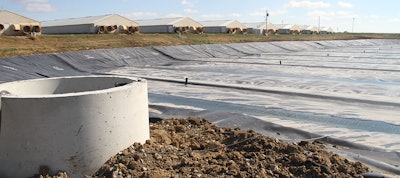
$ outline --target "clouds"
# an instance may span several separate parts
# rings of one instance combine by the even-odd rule
[[[400,23],[400,18],[393,18],[395,19],[391,19],[390,22]]]
[[[319,17],[324,20],[329,20],[342,19],[346,19],[357,18],[360,16],[356,14],[355,13],[347,11],[326,11],[316,10],[314,11],[310,11],[307,15],[310,17]]]
[[[343,1],[337,1],[337,3],[336,4],[332,4],[327,1],[321,1],[301,0],[291,0],[291,1],[284,5],[282,9],[280,10],[283,12],[288,12],[293,11],[290,9],[295,9],[301,11],[299,12],[303,11],[310,19],[314,19],[319,18],[323,20],[331,21],[335,21],[335,19],[346,19],[357,18],[360,16],[355,13],[351,11],[348,11],[348,9],[353,7],[353,4]]]
[[[326,3],[322,1],[310,1],[306,0],[300,1],[293,0],[286,4],[285,7],[292,8],[323,8],[330,7],[331,5],[330,3]]]
[[[307,16],[312,17],[322,17],[322,19],[329,20],[333,19],[331,18],[335,16],[335,12],[330,12],[326,11],[314,10],[316,11],[312,11],[308,12]]]
[[[264,11],[265,12],[261,11],[255,11],[257,12],[250,13],[250,16],[260,17],[265,16],[266,12]]]
[[[190,16],[195,16],[201,20],[220,20],[225,19],[223,20],[230,19],[237,19],[243,16],[241,15],[243,14],[235,12],[227,13],[219,13],[221,12],[213,13],[208,13],[204,11],[200,12],[197,8],[197,0],[180,0],[181,4],[184,8],[183,11],[185,15]]]
[[[149,17],[154,18],[159,16],[159,14],[154,12],[132,12],[134,13],[125,14],[124,16],[128,17],[126,18],[135,19],[140,19],[147,18]]]
[[[354,12],[348,11],[337,11],[335,15],[336,15],[337,18],[342,18],[346,19],[355,18],[359,18],[359,15],[355,14]]]
[[[329,3],[322,1],[314,1],[304,0],[302,1],[292,0],[283,7],[288,8],[307,8],[312,9],[329,8],[333,6]],[[351,8],[354,6],[351,3],[342,1],[338,1],[337,4],[339,7],[346,8]]]
[[[46,3],[49,1],[47,0],[13,0],[19,3],[24,3],[22,4],[31,3]]]
[[[243,14],[235,13],[231,13],[229,14],[203,14],[199,16],[200,18],[200,20],[226,20],[237,19],[243,16],[241,15]]]
[[[183,5],[191,7],[194,7],[195,3],[187,0],[182,0],[181,3]]]
[[[189,14],[194,14],[198,13],[198,10],[193,7],[195,7],[195,3],[191,1],[186,0],[182,0],[181,3],[184,7],[184,13]]]
[[[285,9],[272,10],[272,11],[270,10],[268,11],[269,15],[274,16],[282,15],[287,13],[288,12],[287,9],[283,8]],[[268,8],[262,8],[260,9],[258,10],[260,11],[256,11],[249,14],[251,16],[264,16],[265,18],[266,13],[266,9]]]
[[[184,12],[188,14],[193,14],[198,13],[198,10],[189,8],[185,8],[187,9],[184,9]]]
[[[31,12],[51,12],[56,11],[56,8],[51,5],[52,4],[42,3],[30,3],[25,6],[25,10]]]
[[[24,9],[25,10],[29,12],[35,12],[42,13],[53,12],[57,10],[49,1],[50,0],[13,0],[16,2],[24,5],[25,6]]]
[[[168,18],[183,17],[187,16],[191,17],[196,15],[199,11],[195,8],[196,2],[193,0],[181,0],[176,3],[177,4],[173,4],[167,3],[162,5],[164,8],[165,6],[164,11],[160,11],[153,8],[148,8],[146,9],[150,11],[139,11],[129,13],[125,13],[124,16],[130,19],[137,20],[149,19],[162,18]],[[129,2],[128,0],[123,0],[121,1],[125,1]]]
[[[353,7],[353,4],[341,1],[339,1],[338,4],[340,7],[350,8]]]
[[[220,14],[202,14],[204,15],[200,15],[200,18],[204,20],[205,19],[212,20],[216,19],[220,19],[224,18],[224,15]]]
[[[279,7],[275,7],[275,9],[270,9],[269,13],[271,17],[271,21],[277,23],[276,20],[281,19],[282,23],[287,22],[287,23],[304,24],[309,24],[327,26],[335,27],[339,28],[344,29],[348,28],[349,21],[351,23],[353,18],[359,19],[363,18],[353,10],[355,5],[348,2],[350,0],[339,0],[335,1],[331,0],[288,0]],[[253,16],[265,17],[265,9],[250,14]]]

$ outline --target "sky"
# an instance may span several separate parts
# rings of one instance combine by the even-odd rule
[[[119,14],[133,20],[151,19],[173,17],[190,17],[195,20],[199,21],[212,20],[237,20],[242,23],[259,22],[265,22],[266,10],[269,15],[266,21],[277,24],[283,23],[290,24],[324,26],[330,26],[336,31],[341,32],[345,31],[350,32],[398,33],[400,33],[400,0],[290,0],[184,0],[95,0],[0,0],[0,9],[7,10],[26,16],[39,21],[102,15],[111,14]]]

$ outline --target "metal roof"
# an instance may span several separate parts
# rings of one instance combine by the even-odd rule
[[[328,27],[321,27],[321,28],[320,32],[321,31],[333,32],[334,31],[333,28],[326,26]]]
[[[291,25],[287,24],[275,24],[275,26],[279,29],[291,29]]]
[[[40,23],[37,21],[32,19],[15,13],[10,11],[4,10],[0,10],[0,23],[6,24],[21,23]]]
[[[300,27],[299,25],[300,29],[305,30],[318,31],[318,28],[316,26],[310,25],[300,25]]]
[[[203,25],[198,22],[188,17],[177,17],[175,18],[162,18],[156,19],[140,20],[136,20],[137,23],[141,26],[155,26],[164,25],[183,26],[197,26],[201,27]]]
[[[278,29],[287,29],[296,30],[300,30],[300,27],[294,24],[274,24],[277,28]]]
[[[115,16],[118,14],[107,14],[109,15],[94,16],[90,16],[86,17],[76,18],[60,19],[47,21],[43,21],[42,24],[43,27],[54,26],[61,26],[76,25],[89,24],[93,24],[101,20],[105,19],[109,17]]]
[[[273,24],[269,22],[268,23],[268,29],[270,29],[277,30],[278,28]],[[264,23],[263,22],[259,28],[261,29],[265,29],[266,28],[266,24]]]
[[[245,23],[243,24],[249,28],[258,29],[265,29],[266,27],[266,22],[259,22],[257,23]],[[275,30],[278,28],[275,25],[269,22],[268,23],[268,29],[272,29]]]
[[[140,20],[136,20],[137,23],[141,26],[147,26],[164,25],[173,25],[174,23],[175,22],[180,20],[184,18],[185,17],[178,17],[176,18],[166,18],[152,19]]]
[[[227,26],[231,23],[235,21],[233,20],[217,20],[215,21],[201,21],[200,23],[204,25],[205,26],[211,27],[218,26]]]
[[[243,23],[246,27],[255,29],[259,29],[264,23],[265,26],[265,22],[258,22],[254,23]]]
[[[220,27],[237,28],[248,28],[245,25],[236,20],[218,20],[214,21],[202,21],[199,23],[203,24],[204,27]]]

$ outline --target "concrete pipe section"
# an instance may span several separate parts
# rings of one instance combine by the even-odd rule
[[[0,84],[1,98],[0,143],[0,177],[29,177],[39,172],[39,166],[47,166],[53,171],[65,170],[70,177],[83,177],[94,173],[111,157],[136,142],[143,143],[150,138],[149,128],[147,82],[142,79],[114,76],[84,76],[82,77],[69,77],[38,79],[6,83]]]

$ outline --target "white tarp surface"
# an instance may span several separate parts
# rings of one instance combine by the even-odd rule
[[[97,50],[24,56],[0,59],[0,81],[5,82],[33,78],[101,74],[129,75],[148,79],[151,106],[161,112],[152,116],[163,118],[167,117],[195,115],[210,119],[223,126],[229,125],[256,130],[289,141],[319,137],[325,142],[386,154],[385,162],[394,167],[392,173],[400,170],[394,166],[400,163],[400,40],[352,40],[346,41],[269,42],[195,45],[161,47],[163,46]],[[184,78],[189,79],[189,85],[184,85]],[[282,135],[275,135],[278,131]]]

